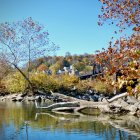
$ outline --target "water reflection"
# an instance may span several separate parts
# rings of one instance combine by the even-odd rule
[[[42,110],[36,110],[33,103],[8,103],[8,105],[5,101],[5,103],[0,103],[0,139],[5,140],[13,139],[14,140],[20,140],[22,139],[27,140],[31,140],[52,139],[50,140],[57,139],[61,140],[70,139],[68,140],[75,139],[80,140],[84,139],[88,140],[92,139],[101,139],[112,140],[116,139],[125,140],[127,139],[132,140],[140,138],[140,118],[137,118],[133,116],[112,116],[100,114],[101,115],[86,115],[79,113],[73,114],[61,113],[46,112]]]

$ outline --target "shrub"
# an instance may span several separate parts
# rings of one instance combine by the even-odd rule
[[[84,93],[89,89],[95,90],[93,88],[93,86],[92,81],[90,80],[81,80],[83,81],[79,80],[78,85],[77,83],[76,87],[78,91],[78,93]]]
[[[65,75],[61,75],[57,77],[58,81],[60,84],[60,88],[69,89],[75,86],[79,81],[77,77],[72,75],[64,74]]]
[[[93,85],[94,90],[100,93],[111,94],[113,93],[114,89],[112,85],[104,81],[98,80],[94,80]]]
[[[26,86],[26,82],[24,78],[19,72],[17,72],[9,74],[6,78],[3,79],[3,83],[5,86],[8,92],[12,93],[16,93],[19,92],[24,91]]]
[[[50,92],[50,90],[55,91],[59,89],[59,83],[58,83],[56,78],[53,76],[49,76],[41,72],[37,72],[39,73],[31,73],[30,79],[34,87],[38,89],[42,90],[46,92]]]

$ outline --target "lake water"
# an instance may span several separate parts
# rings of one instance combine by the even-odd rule
[[[34,103],[9,103],[4,102],[0,103],[0,140],[135,140],[140,139],[140,118],[139,118],[132,116],[116,116],[99,114],[97,115],[87,115],[79,113],[75,114],[61,114],[57,113],[47,112],[43,110],[37,110],[34,105]]]

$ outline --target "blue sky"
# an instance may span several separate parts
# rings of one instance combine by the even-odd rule
[[[65,55],[66,52],[70,52],[72,54],[81,54],[88,53],[92,54],[96,51],[94,50],[99,50],[104,47],[105,48],[107,48],[107,45],[110,40],[110,39],[114,34],[115,27],[113,26],[108,26],[106,23],[103,27],[99,27],[97,24],[98,18],[98,14],[100,13],[101,3],[96,0],[0,0],[0,22],[22,20],[28,17],[32,17],[35,21],[38,21],[45,26],[48,31],[50,35],[50,41],[51,39],[54,43],[59,45],[60,49],[60,50],[55,53],[58,55]]]

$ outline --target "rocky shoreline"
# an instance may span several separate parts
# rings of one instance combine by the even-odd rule
[[[106,97],[102,95],[92,94],[93,95],[88,94],[82,95],[76,95],[74,98],[73,94],[66,95],[58,93],[49,93],[47,94],[42,92],[38,92],[37,94],[32,95],[28,95],[24,93],[12,94],[4,95],[0,95],[0,101],[4,101],[23,102],[34,102],[35,100],[38,101],[42,102],[47,103],[51,101],[52,102],[58,103],[63,102],[70,102],[76,101],[82,103],[79,105],[83,106],[83,108],[87,106],[87,108],[99,108],[99,109],[102,113],[119,114],[125,114],[134,115],[140,117],[140,96],[137,100],[134,96],[128,96],[121,98],[115,100],[111,102],[108,102],[108,98],[110,97]]]

